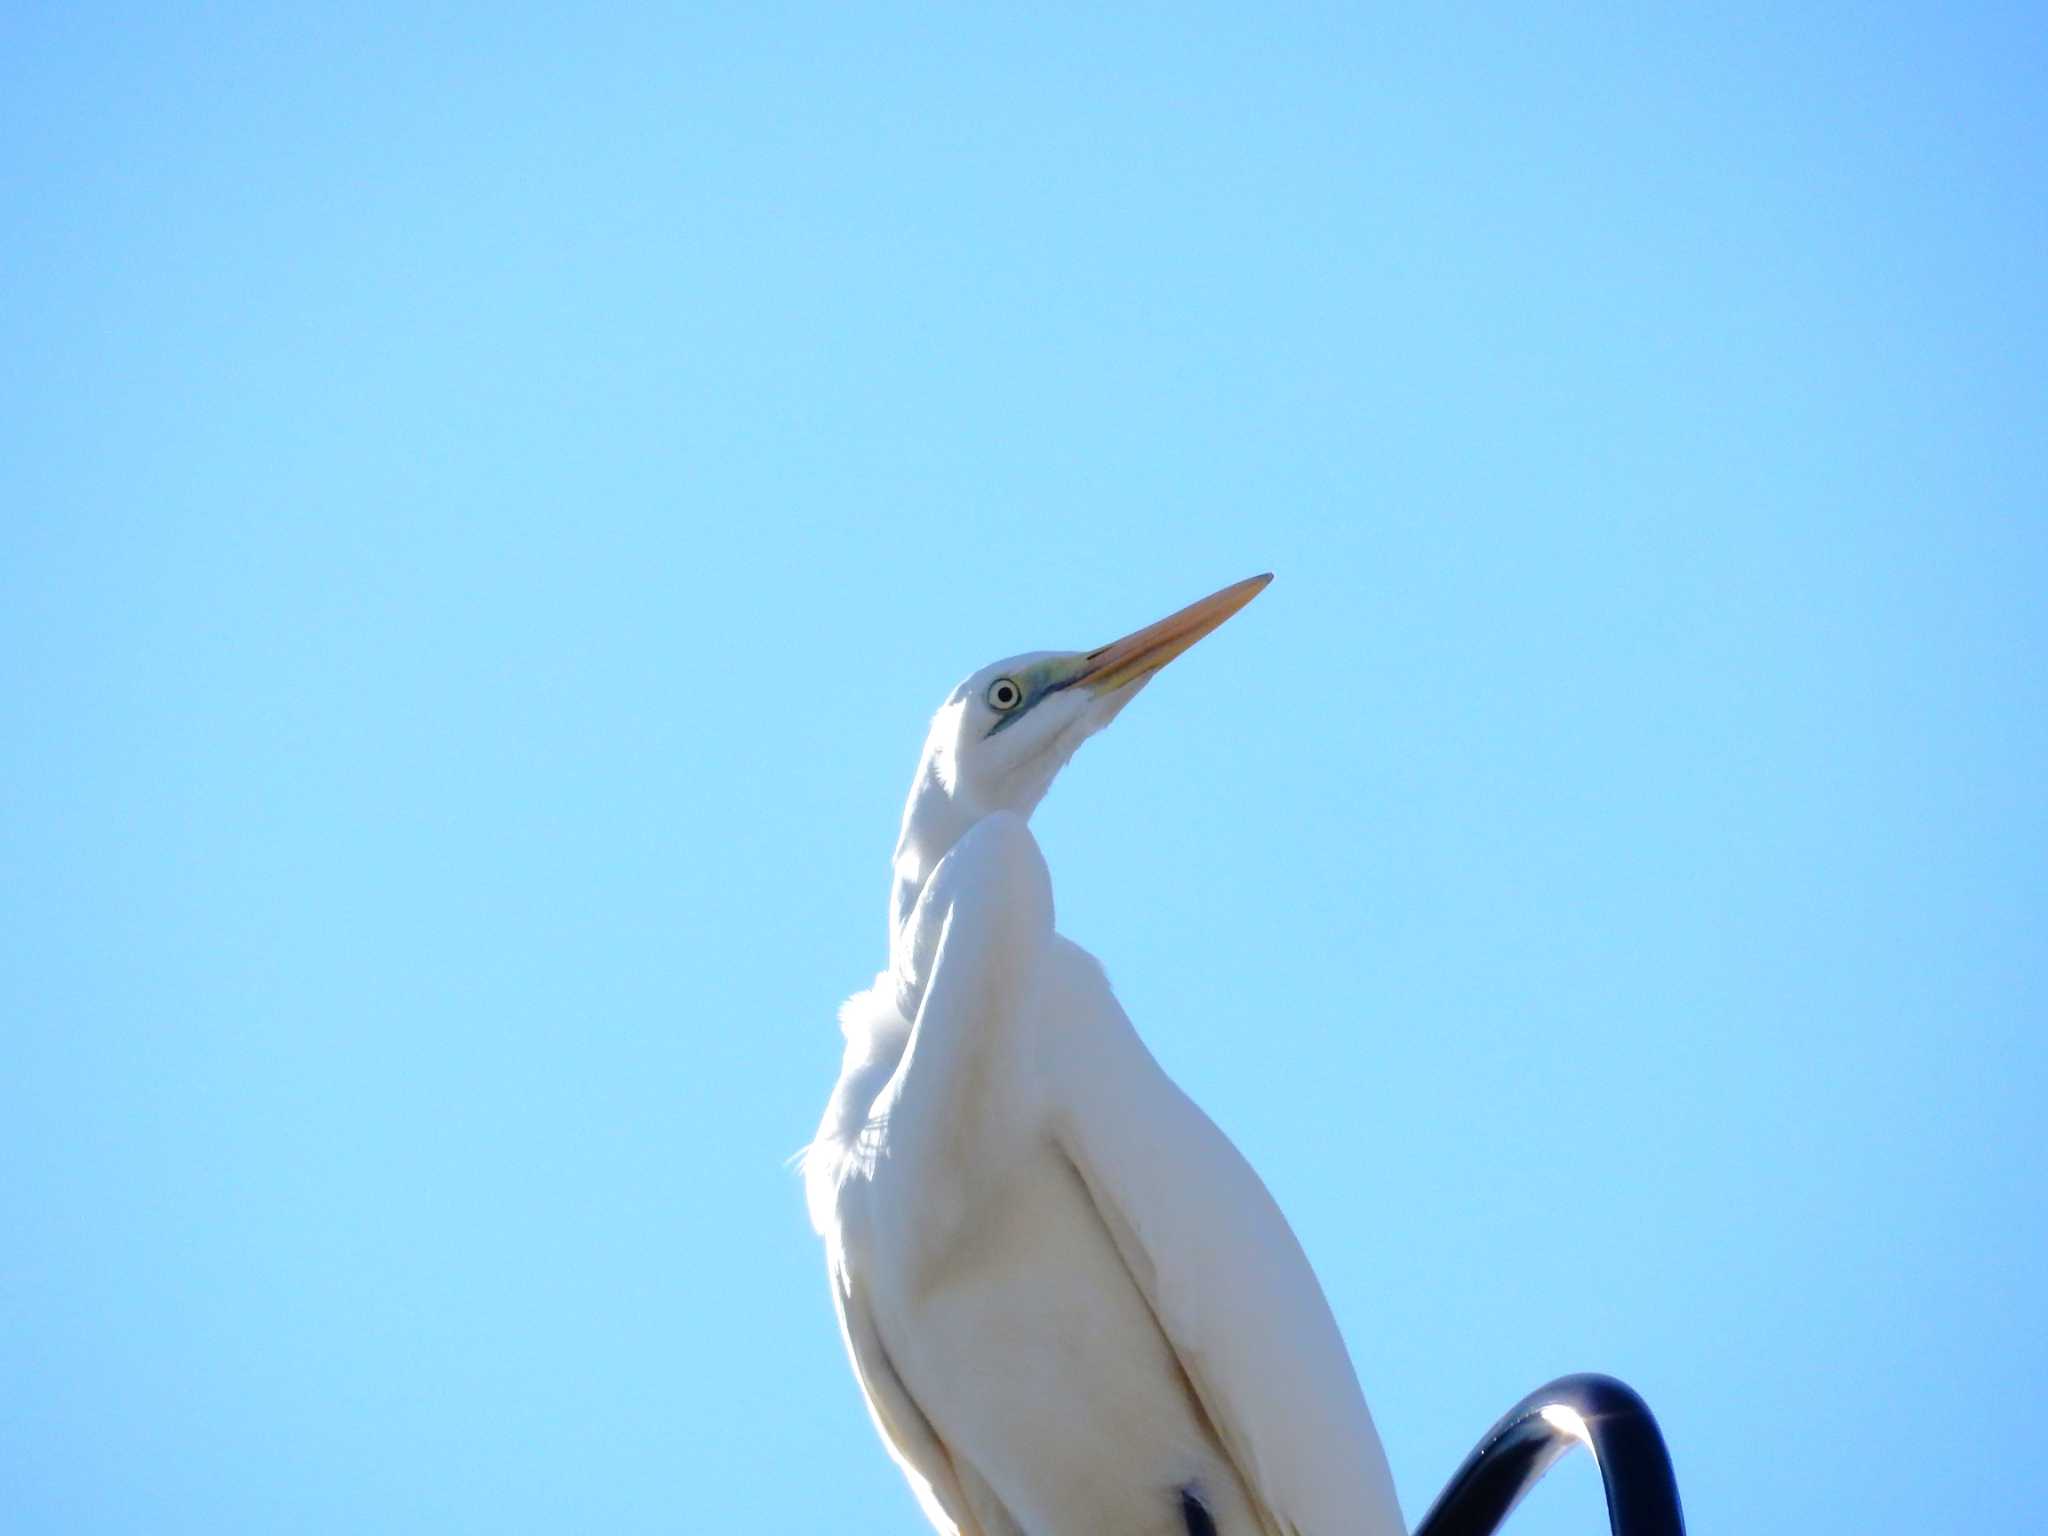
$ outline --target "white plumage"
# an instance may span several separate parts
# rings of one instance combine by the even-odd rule
[[[812,1218],[823,1238],[843,1335],[878,1430],[936,1528],[982,1536],[1397,1536],[1403,1528],[1385,1458],[1337,1328],[1306,1258],[1264,1186],[1222,1132],[1167,1077],[1136,1034],[1094,958],[1055,932],[1050,877],[1026,820],[1060,766],[1164,664],[1254,596],[1268,578],[1253,578],[1098,652],[1024,656],[985,670],[959,687],[935,719],[898,840],[889,970],[842,1008],[846,1059],[804,1169]]]

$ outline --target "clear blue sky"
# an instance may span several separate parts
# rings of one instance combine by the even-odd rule
[[[1661,1412],[1698,1532],[2024,1529],[2045,1506],[2048,1049],[2048,48],[2039,7],[1341,8],[919,9],[11,6],[0,29],[0,1388],[0,1524],[10,1532],[914,1532],[919,1520],[858,1405],[786,1156],[808,1137],[836,1067],[835,1005],[883,960],[887,854],[925,718],[958,676],[1014,650],[1095,644],[1255,570],[1277,582],[1083,752],[1038,816],[1066,930],[1103,956],[1141,1030],[1263,1170],[1317,1261],[1376,1409],[1411,1520],[1495,1413],[1552,1373],[1609,1369]],[[1601,1529],[1592,1472],[1569,1464],[1518,1518],[1530,1536]]]

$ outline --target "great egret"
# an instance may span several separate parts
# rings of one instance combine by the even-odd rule
[[[823,1239],[842,1332],[876,1427],[935,1527],[971,1536],[1398,1536],[1404,1529],[1387,1462],[1335,1321],[1305,1256],[1268,1191],[1228,1139],[1168,1078],[1137,1035],[1094,958],[1055,932],[1049,873],[1026,822],[1062,765],[1163,666],[1248,603],[1271,579],[1258,575],[1095,652],[1025,654],[982,669],[954,690],[934,717],[905,810],[895,854],[888,969],[840,1010],[846,1045],[841,1074],[803,1165],[811,1217]]]

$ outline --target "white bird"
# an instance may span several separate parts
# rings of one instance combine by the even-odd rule
[[[1302,1250],[1269,1193],[1236,1148],[1159,1067],[1117,1002],[1098,961],[1055,932],[1049,874],[1026,820],[1080,743],[1110,721],[1156,671],[1246,604],[1271,578],[1249,578],[1096,652],[1025,654],[980,670],[954,690],[932,721],[895,849],[889,968],[843,1006],[844,1066],[803,1166],[810,1214],[823,1240],[842,1333],[876,1427],[935,1528],[975,1536],[1400,1536],[1404,1529],[1387,1462],[1334,1318]]]

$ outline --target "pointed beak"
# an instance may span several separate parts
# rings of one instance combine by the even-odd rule
[[[1084,684],[1097,693],[1105,693],[1149,676],[1191,647],[1250,602],[1273,578],[1269,572],[1236,583],[1087,655],[1074,683]]]

